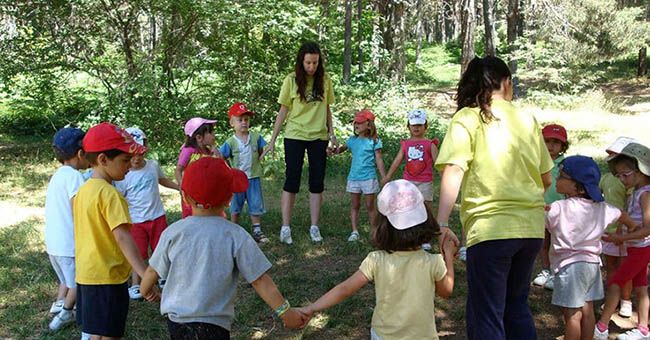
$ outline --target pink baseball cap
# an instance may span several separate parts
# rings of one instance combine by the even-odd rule
[[[204,124],[212,124],[216,123],[216,120],[209,120],[199,117],[194,117],[187,121],[184,127],[184,131],[187,136],[192,137],[192,136],[199,127]]]
[[[393,227],[399,230],[404,230],[420,224],[426,221],[428,217],[426,208],[424,204],[424,199],[418,188],[412,183],[403,179],[399,179],[390,182],[385,185],[378,196],[378,209],[380,213],[386,216]]]

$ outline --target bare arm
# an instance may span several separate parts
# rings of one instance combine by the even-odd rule
[[[271,139],[265,148],[260,157],[263,158],[266,154],[274,152],[274,148],[277,137],[279,134],[283,124],[287,117],[288,107],[284,105],[281,105],[280,109],[276,117],[273,130]]]
[[[390,180],[399,166],[402,162],[404,157],[403,155],[404,151],[401,145],[397,155],[395,157],[385,177],[382,182],[382,186],[383,185]]]
[[[382,182],[386,177],[386,173],[385,166],[382,155],[381,150],[382,149],[376,149],[375,152],[376,165],[380,174]]]
[[[112,230],[112,232],[120,249],[129,263],[130,263],[136,273],[141,277],[143,277],[147,267],[144,262],[136,245],[128,229],[128,224],[123,224]]]
[[[442,253],[445,263],[447,273],[441,280],[437,281],[435,285],[436,289],[436,294],[441,297],[448,298],[452,294],[454,285],[454,268],[453,266],[454,256],[457,251],[457,248],[452,239],[447,239],[443,245],[442,249]]]
[[[159,184],[165,187],[176,190],[180,190],[180,188],[178,184],[172,180],[165,177],[161,178],[159,178]]]
[[[621,214],[619,221],[628,226],[633,225],[633,231],[624,235],[614,234],[610,234],[604,239],[611,242],[618,243],[624,241],[640,239],[644,238],[650,234],[650,193],[646,193],[640,196],[640,203],[642,210],[642,225],[637,226],[626,213]]]
[[[302,308],[310,315],[314,312],[320,311],[335,305],[341,302],[358,291],[361,288],[367,284],[368,280],[362,272],[358,270],[354,274],[344,281],[333,288],[321,297],[315,302],[309,306]]]
[[[185,167],[180,165],[177,165],[175,169],[174,176],[175,174],[176,183],[180,184],[181,182],[182,184],[182,175]]]
[[[542,179],[542,182],[544,187],[544,191],[546,192],[552,184],[552,175],[550,171],[541,175]]]
[[[156,295],[160,296],[159,295],[159,291],[156,285],[158,281],[159,277],[158,273],[150,266],[145,270],[144,276],[142,276],[142,280],[140,286],[140,291],[143,296],[149,301],[156,299]]]
[[[333,125],[331,109],[330,110],[330,105],[327,105],[326,112],[327,110],[327,123],[328,137],[331,142],[333,147],[338,148],[339,144],[336,138]]]
[[[251,283],[251,284],[259,296],[264,300],[266,304],[274,310],[276,310],[283,304],[285,300],[272,279],[271,276],[265,273],[256,280]],[[281,317],[285,326],[289,328],[298,328],[303,326],[309,318],[293,308],[281,315]]]
[[[447,164],[443,170],[441,178],[438,213],[437,214],[437,221],[442,224],[448,224],[449,218],[459,193],[464,174],[464,170],[459,166],[451,164]],[[441,231],[440,244],[444,244],[446,238],[451,236],[454,241],[455,245],[459,245],[458,239],[454,233],[449,228],[441,227]]]

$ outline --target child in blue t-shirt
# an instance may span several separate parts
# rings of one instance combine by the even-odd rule
[[[382,181],[386,175],[385,168],[381,153],[382,145],[381,140],[377,138],[377,133],[374,121],[376,116],[369,110],[365,109],[356,113],[353,121],[354,127],[354,135],[349,138],[344,145],[339,146],[334,152],[337,154],[349,149],[352,153],[352,163],[348,177],[346,191],[350,193],[352,198],[351,207],[351,219],[352,231],[348,239],[351,243],[359,240],[358,221],[362,193],[365,197],[366,206],[369,216],[369,220],[372,226],[376,218],[375,199],[376,195],[379,191],[379,182],[377,178],[375,168],[379,170]]]
[[[261,182],[263,171],[261,164],[262,154],[266,142],[260,134],[249,130],[251,117],[254,113],[248,109],[244,103],[237,102],[230,107],[228,114],[230,123],[234,130],[234,135],[227,139],[220,148],[220,154],[234,167],[246,173],[249,183],[248,189],[244,192],[234,194],[230,204],[231,222],[239,224],[239,216],[246,201],[248,205],[248,211],[253,226],[252,235],[255,241],[259,243],[267,243],[269,240],[262,231],[261,222],[261,217],[265,212]]]

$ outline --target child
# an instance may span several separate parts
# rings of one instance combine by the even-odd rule
[[[368,212],[371,229],[374,229],[374,223],[376,219],[375,200],[375,196],[379,191],[379,185],[376,174],[375,168],[379,170],[382,180],[386,175],[385,168],[381,153],[382,145],[381,140],[377,138],[377,133],[374,121],[376,116],[369,110],[365,109],[356,113],[353,121],[354,129],[354,135],[347,140],[345,144],[338,147],[335,151],[336,155],[348,149],[352,152],[352,162],[347,181],[346,191],[350,193],[352,198],[351,211],[351,217],[352,231],[348,239],[349,242],[353,242],[358,241],[359,237],[358,226],[361,195],[365,196],[366,207]]]
[[[602,299],[604,295],[600,267],[601,238],[608,224],[618,221],[633,227],[635,223],[619,209],[605,202],[598,186],[600,175],[599,167],[591,158],[583,156],[572,156],[565,159],[557,168],[560,172],[556,181],[556,192],[565,195],[566,199],[555,201],[547,207],[546,228],[550,234],[550,258],[551,268],[554,275],[554,285],[552,304],[561,307],[565,322],[564,340],[579,339],[592,339],[595,320],[593,301]]]
[[[627,254],[613,276],[609,278],[604,310],[595,328],[594,339],[608,339],[608,323],[620,299],[621,289],[627,281],[632,280],[634,290],[638,300],[638,327],[620,335],[617,339],[648,339],[648,311],[650,303],[648,296],[648,265],[650,261],[650,149],[640,144],[630,143],[615,157],[608,161],[609,168],[613,174],[620,179],[626,188],[635,188],[628,201],[627,207],[628,213],[637,226],[636,228],[628,228],[628,233],[623,235],[617,234],[608,234],[605,240],[619,244],[626,240]]]
[[[58,313],[49,324],[49,328],[54,331],[58,330],[74,321],[73,307],[76,301],[74,224],[73,226],[72,202],[84,180],[83,175],[78,171],[88,167],[82,147],[84,132],[76,128],[64,128],[57,131],[53,139],[52,147],[58,161],[62,164],[50,179],[47,190],[45,205],[45,242],[48,255],[53,268],[60,282],[57,299],[52,305],[49,313]]]
[[[554,163],[551,173],[552,182],[550,187],[544,192],[544,200],[547,205],[565,197],[556,191],[556,183],[559,173],[559,164],[564,160],[564,156],[569,146],[566,129],[562,126],[557,124],[551,124],[546,126],[542,130],[543,138],[550,155]],[[536,277],[533,281],[533,285],[541,286],[549,290],[553,290],[553,275],[550,270],[549,250],[550,248],[550,236],[548,231],[545,231],[545,238],[539,256],[542,260],[543,269]]]
[[[175,171],[175,175],[176,183],[181,183],[184,170],[190,162],[194,161],[201,157],[214,154],[214,149],[215,137],[213,131],[215,120],[208,120],[200,117],[196,117],[187,121],[184,128],[186,139],[181,149]],[[182,219],[191,215],[191,208],[182,201],[181,203],[182,211]]]
[[[221,217],[234,192],[244,192],[248,186],[246,173],[230,168],[223,159],[205,157],[194,162],[187,167],[181,186],[182,197],[192,207],[192,216],[175,222],[164,231],[143,278],[141,289],[147,295],[160,276],[166,279],[160,309],[162,315],[166,315],[171,339],[229,339],[231,326],[234,316],[234,302],[240,275],[251,284],[258,294],[275,312],[289,328],[301,327],[306,322],[306,317],[292,309],[277,288],[268,272],[271,265],[251,236],[241,227]]]
[[[323,310],[341,302],[371,281],[374,281],[376,300],[371,326],[371,339],[438,339],[435,322],[434,294],[446,298],[452,294],[454,282],[453,261],[457,248],[450,239],[440,246],[443,251],[442,255],[420,251],[420,245],[438,233],[439,228],[430,211],[426,208],[422,194],[414,184],[406,180],[401,179],[390,182],[384,186],[378,197],[379,216],[377,226],[372,233],[372,242],[379,250],[371,252],[362,263],[357,272],[325,294],[312,304],[299,310],[309,316],[315,312]]]
[[[73,212],[74,222],[77,295],[78,304],[77,313],[77,323],[81,325],[85,336],[122,337],[124,334],[129,303],[128,286],[127,282],[132,269],[139,275],[143,276],[146,266],[129,231],[131,224],[127,202],[111,183],[123,179],[129,168],[132,155],[144,153],[146,149],[135,142],[127,132],[110,123],[101,123],[89,129],[83,140],[83,147],[88,161],[93,169],[93,174],[80,188],[74,202]],[[149,300],[156,298],[158,292],[154,290],[144,297]]]
[[[406,163],[403,175],[403,179],[408,180],[418,187],[424,198],[426,206],[431,213],[433,209],[432,203],[433,199],[433,165],[437,157],[438,151],[438,139],[430,140],[425,137],[428,126],[426,112],[417,108],[407,113],[408,122],[407,126],[410,133],[410,138],[401,141],[399,150],[385,177],[382,181],[382,185],[389,181],[406,156]],[[431,250],[430,244],[426,241],[422,246],[425,250]]]
[[[222,156],[226,159],[231,161],[234,167],[245,172],[248,177],[249,186],[246,192],[234,194],[230,205],[231,221],[237,225],[245,200],[248,204],[248,210],[253,227],[252,235],[256,242],[266,244],[269,240],[262,231],[261,224],[261,215],[265,213],[261,182],[263,171],[260,163],[266,142],[260,134],[249,130],[251,116],[255,114],[247,108],[245,104],[238,102],[230,107],[228,114],[230,124],[235,131],[234,135],[227,139],[220,149]]]
[[[610,172],[602,176],[599,186],[603,194],[605,201],[621,209],[626,209],[625,205],[628,197],[628,191],[620,180]],[[606,281],[610,278],[618,268],[623,259],[627,254],[625,244],[616,245],[610,242],[602,241],[602,252],[605,260],[606,272]],[[623,317],[631,317],[633,308],[631,299],[632,287],[632,282],[628,281],[622,290],[620,304],[618,314]],[[615,157],[626,146],[631,142],[639,143],[632,138],[624,137],[618,137],[615,142],[606,149],[610,159]],[[617,223],[611,223],[607,229],[607,233],[624,233],[625,229]]]
[[[139,250],[141,257],[146,261],[148,257],[149,246],[154,251],[162,232],[167,226],[165,211],[160,197],[159,184],[174,190],[179,190],[178,185],[173,181],[165,177],[157,161],[145,159],[143,154],[134,154],[131,160],[131,168],[123,180],[114,182],[117,189],[124,195],[129,207],[129,213],[133,223],[130,232]],[[140,276],[134,271],[131,276],[132,284],[129,290],[129,297],[134,300],[141,299],[140,288]],[[132,127],[125,129],[139,145],[146,147],[146,137],[143,131],[136,127]]]

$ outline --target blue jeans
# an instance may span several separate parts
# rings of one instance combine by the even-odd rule
[[[468,292],[466,307],[466,328],[468,339],[488,339],[492,340],[511,339],[520,339],[533,340],[537,339],[534,321],[528,305],[528,296],[531,276],[535,259],[542,245],[543,239],[507,239],[501,240],[486,241],[467,247],[467,270]]]

